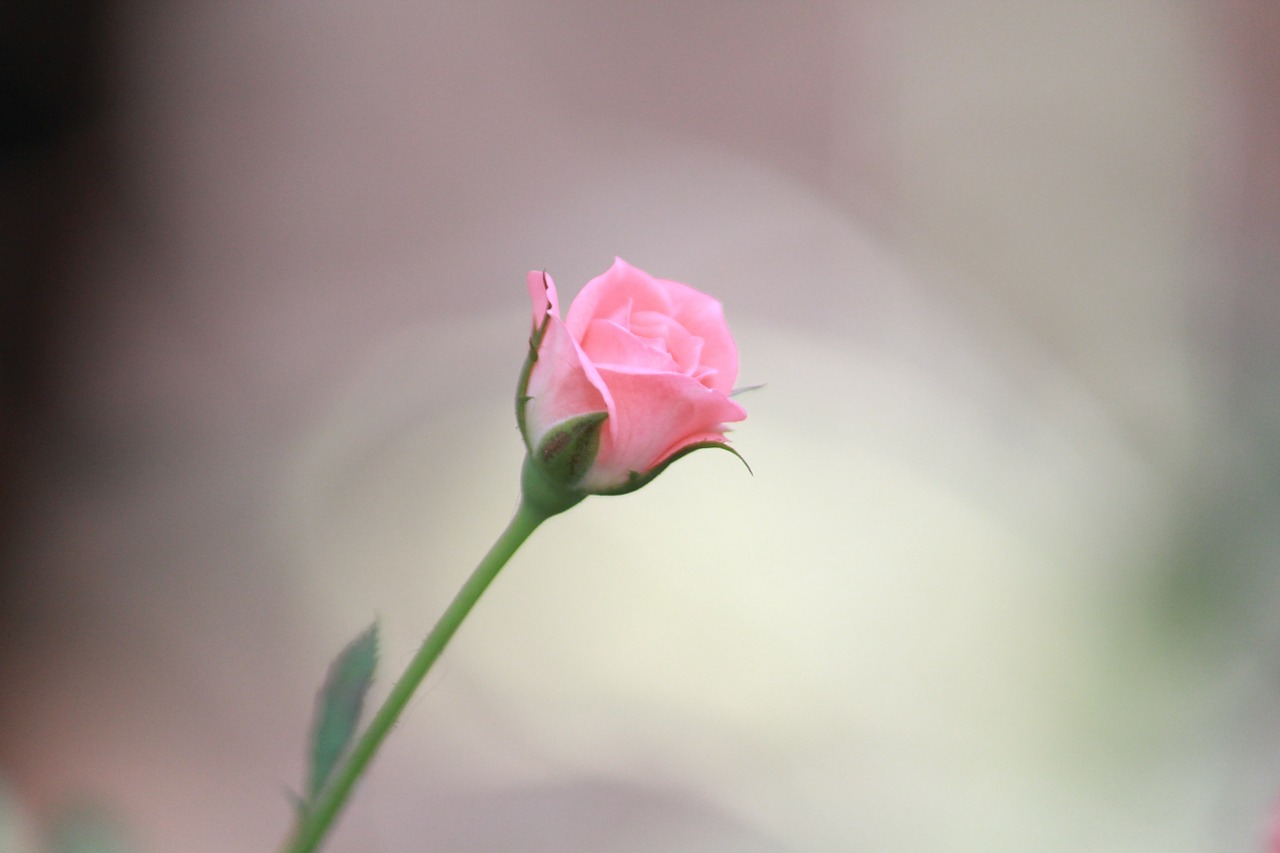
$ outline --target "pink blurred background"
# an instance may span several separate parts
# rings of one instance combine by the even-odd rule
[[[1280,452],[1280,10],[1264,0],[1084,2],[530,3],[97,3],[15,5],[3,30],[3,395],[0,752],[0,851],[6,825],[48,823],[68,801],[101,802],[146,851],[274,850],[290,820],[285,788],[301,784],[306,720],[328,659],[377,614],[386,637],[379,696],[513,508],[520,449],[510,404],[526,335],[525,271],[547,268],[568,297],[617,254],[657,275],[688,281],[722,299],[739,342],[750,417],[733,435],[756,475],[717,454],[691,456],[640,494],[588,502],[538,533],[501,577],[363,783],[331,851],[1257,850],[1280,787]]]

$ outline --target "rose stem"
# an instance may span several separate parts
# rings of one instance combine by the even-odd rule
[[[455,596],[408,665],[405,671],[339,768],[311,807],[302,816],[293,835],[284,849],[288,853],[310,853],[317,849],[345,803],[355,784],[404,710],[412,696],[461,624],[485,590],[519,547],[548,515],[530,507],[528,501],[522,500],[512,520]]]

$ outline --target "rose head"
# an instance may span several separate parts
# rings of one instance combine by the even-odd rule
[[[727,447],[724,424],[745,419],[746,411],[729,397],[738,372],[738,355],[719,302],[685,284],[655,278],[617,258],[609,270],[586,284],[562,320],[553,280],[543,272],[531,272],[527,280],[534,313],[530,350],[517,395],[517,416],[532,465],[555,485],[579,494],[622,494],[644,485],[678,457],[703,446]]]

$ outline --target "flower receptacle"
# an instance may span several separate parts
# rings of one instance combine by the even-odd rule
[[[584,499],[588,493],[579,489],[553,481],[531,456],[526,456],[522,467],[521,478],[522,504],[532,513],[543,519],[556,515],[571,508]]]

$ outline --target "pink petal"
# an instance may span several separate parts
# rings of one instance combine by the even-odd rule
[[[630,330],[633,334],[641,338],[649,338],[663,341],[664,349],[669,353],[679,371],[694,376],[701,363],[701,354],[704,345],[703,339],[692,334],[677,320],[669,316],[649,311],[633,314]]]
[[[532,324],[535,329],[540,327],[543,319],[549,311],[554,317],[559,317],[558,297],[552,278],[544,271],[530,271],[527,276],[527,284],[532,306]]]
[[[618,257],[608,271],[588,282],[569,307],[566,324],[577,339],[583,339],[592,320],[604,317],[614,318],[625,316],[631,319],[620,324],[634,329],[639,317],[650,312],[671,317],[691,336],[703,340],[698,362],[703,368],[708,386],[727,395],[732,389],[738,375],[738,351],[729,330],[719,301],[681,282],[655,278]]]
[[[745,410],[723,394],[707,388],[693,378],[677,373],[634,372],[598,365],[598,372],[612,396],[611,421],[614,428],[603,437],[595,465],[582,485],[588,488],[610,489],[626,481],[630,471],[645,472],[677,450],[695,441],[710,440],[708,436],[723,437],[724,423],[745,419]]]
[[[590,361],[586,359],[558,316],[554,300],[554,290],[548,290],[551,296],[543,311],[550,310],[552,314],[531,372],[526,393],[530,396],[525,415],[529,443],[535,449],[549,429],[566,419],[591,412],[608,411],[612,417],[613,405],[609,391]]]
[[[658,284],[667,287],[672,303],[671,315],[691,335],[703,340],[698,359],[701,366],[715,370],[713,377],[708,379],[708,386],[725,394],[730,393],[737,379],[739,359],[738,351],[725,319],[721,302],[682,283],[658,279]]]
[[[616,323],[608,320],[594,320],[589,326],[581,345],[588,358],[598,366],[613,365],[654,372],[681,372],[681,368],[672,358],[661,339],[654,340],[638,337]]]
[[[618,257],[613,264],[605,273],[590,280],[575,298],[569,308],[566,324],[577,339],[582,339],[591,320],[604,317],[613,318],[628,317],[621,324],[627,326],[632,311],[647,310],[670,313],[670,302],[664,289],[646,272],[630,265]]]

